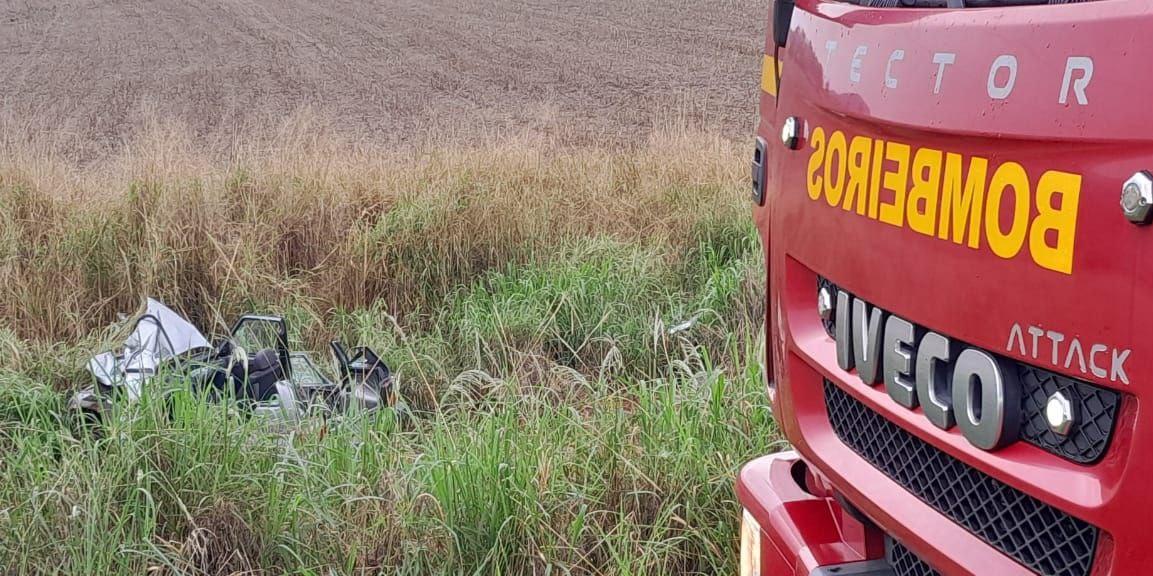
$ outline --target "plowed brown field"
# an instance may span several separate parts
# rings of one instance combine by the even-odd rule
[[[89,154],[117,148],[147,118],[176,119],[204,142],[228,142],[247,130],[261,130],[305,109],[348,136],[382,142],[460,140],[528,131],[575,143],[643,141],[654,127],[689,125],[741,136],[753,128],[759,54],[768,7],[758,0],[349,0],[9,0],[0,3],[0,104],[7,134],[50,133]]]

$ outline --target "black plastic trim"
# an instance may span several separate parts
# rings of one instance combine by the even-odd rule
[[[763,138],[757,137],[755,143],[755,148],[751,168],[752,198],[754,203],[758,206],[763,206],[765,202],[765,189],[767,170],[766,171],[767,153],[767,141]]]
[[[886,559],[879,559],[877,560],[863,561],[824,566],[815,568],[808,576],[897,576],[889,563]]]

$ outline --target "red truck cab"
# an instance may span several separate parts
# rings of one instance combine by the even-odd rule
[[[1153,537],[1142,528],[1153,515],[1153,497],[1144,491],[1153,477],[1153,420],[1141,417],[1142,388],[1153,374],[1153,302],[1153,111],[1153,4],[1139,0],[776,0],[765,45],[753,180],[754,211],[768,268],[766,360],[772,411],[794,450],[766,456],[745,465],[736,482],[742,508],[742,575],[940,574],[1097,576],[1143,574],[1153,562]]]

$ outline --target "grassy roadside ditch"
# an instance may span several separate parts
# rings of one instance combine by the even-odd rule
[[[744,204],[743,161],[735,145],[707,135],[669,134],[660,145],[625,151],[578,149],[546,154],[515,141],[483,150],[386,152],[299,141],[286,148],[222,160],[198,156],[178,135],[165,134],[102,166],[75,167],[35,152],[8,151],[0,175],[0,386],[0,564],[15,573],[118,574],[361,574],[717,574],[735,571],[738,514],[731,482],[741,462],[769,450],[779,437],[764,402],[759,342],[763,297],[763,258]],[[70,433],[63,410],[67,392],[84,380],[83,363],[108,334],[101,327],[149,293],[158,296],[213,332],[244,310],[286,315],[298,346],[317,350],[331,336],[371,345],[386,357],[415,416],[402,426],[391,412],[277,435],[216,407],[188,404],[173,419],[147,400],[115,420],[102,440]]]

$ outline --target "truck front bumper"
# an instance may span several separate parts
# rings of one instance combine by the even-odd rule
[[[778,575],[817,576],[829,574],[848,575],[892,576],[894,572],[886,556],[886,538],[880,530],[857,519],[842,505],[819,477],[814,475],[796,452],[788,451],[762,457],[746,465],[738,476],[737,493],[744,510],[744,523],[742,527],[742,576]]]

